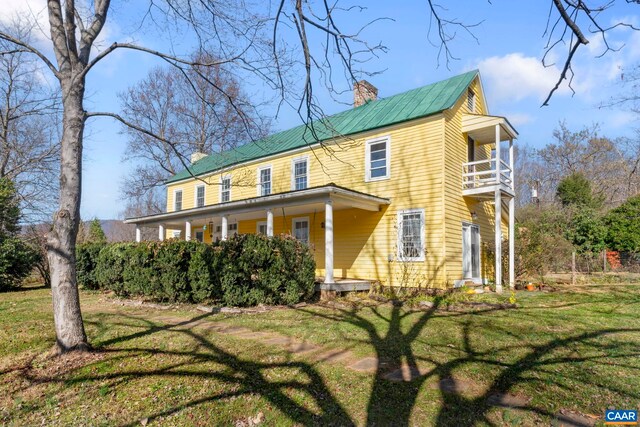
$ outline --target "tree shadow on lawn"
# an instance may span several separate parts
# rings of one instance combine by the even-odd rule
[[[592,341],[599,338],[620,333],[640,333],[640,329],[612,328],[555,338],[538,345],[526,345],[522,336],[502,330],[514,340],[514,345],[496,347],[484,352],[474,349],[470,333],[475,324],[469,319],[488,314],[498,309],[490,309],[467,313],[437,314],[438,304],[427,310],[418,312],[393,306],[386,317],[377,307],[358,310],[336,309],[330,314],[307,310],[305,312],[324,321],[346,322],[366,332],[368,336],[367,344],[371,344],[376,354],[377,362],[367,409],[367,425],[410,425],[412,412],[421,389],[430,378],[439,384],[441,403],[434,421],[436,426],[470,426],[479,423],[494,424],[488,414],[493,407],[515,408],[548,417],[555,415],[543,408],[530,405],[530,399],[525,400],[510,394],[516,385],[537,380],[534,375],[543,373],[547,367],[565,364],[573,364],[600,359],[607,356],[549,357],[552,352],[579,344],[601,353],[611,349]],[[416,356],[413,349],[421,337],[437,334],[437,330],[430,331],[426,328],[433,319],[444,316],[453,319],[460,319],[463,338],[459,357],[450,357],[443,361],[435,357]],[[458,388],[453,380],[456,370],[472,364],[483,365],[483,369],[491,369],[497,373],[492,383],[476,397],[468,397],[464,391]],[[510,350],[521,350],[528,349],[527,353],[511,363],[501,361],[499,355]],[[387,327],[385,332],[365,315],[367,309]],[[640,355],[638,351],[627,351],[608,358],[632,358]],[[634,399],[640,398],[640,394],[616,389],[611,390]],[[403,332],[403,320],[409,316],[418,316],[407,329]],[[640,370],[640,365],[634,366],[618,364],[622,368]],[[395,381],[389,381],[389,375],[395,371]],[[398,375],[403,364],[404,380]],[[608,386],[594,382],[593,386],[606,388]],[[564,387],[555,380],[555,386]],[[544,386],[552,385],[548,381]]]
[[[327,387],[322,377],[311,364],[300,361],[291,361],[266,363],[243,359],[225,350],[208,339],[202,334],[195,332],[190,326],[200,325],[210,314],[200,315],[188,320],[158,326],[152,322],[137,317],[118,314],[106,315],[132,320],[131,324],[119,323],[126,327],[138,326],[143,327],[141,331],[103,341],[96,350],[108,354],[121,354],[110,358],[109,361],[147,355],[172,356],[184,357],[188,359],[177,363],[172,363],[160,369],[119,371],[108,373],[67,375],[66,379],[54,376],[46,377],[40,376],[32,377],[26,369],[22,375],[31,383],[63,383],[67,386],[92,381],[112,380],[112,386],[137,378],[154,377],[213,379],[226,383],[225,388],[232,391],[216,393],[184,402],[164,410],[149,414],[142,414],[126,425],[134,426],[139,424],[139,420],[146,418],[151,421],[159,417],[167,416],[187,408],[197,406],[207,402],[236,397],[258,395],[266,399],[294,422],[303,424],[334,425],[348,426],[355,425],[349,416]],[[113,348],[113,346],[162,332],[168,332],[184,334],[196,344],[197,349],[180,351],[154,348],[134,347]],[[268,379],[268,372],[280,369],[297,370],[296,379],[278,381]],[[317,412],[298,402],[286,393],[291,391],[302,393],[313,401],[309,406],[320,408]],[[222,366],[222,369],[192,369],[204,363],[214,363]],[[104,329],[104,321],[92,322],[86,322]],[[91,365],[86,365],[77,369],[90,370]],[[140,326],[142,320],[146,325]]]
[[[367,337],[362,343],[373,346],[377,362],[366,409],[366,425],[409,425],[421,390],[430,379],[438,385],[450,381],[463,368],[473,365],[492,370],[496,375],[489,386],[470,397],[468,393],[455,387],[440,387],[440,400],[433,423],[438,426],[469,426],[479,423],[494,424],[489,411],[497,406],[513,407],[545,417],[553,417],[553,413],[529,403],[506,404],[502,398],[520,384],[539,381],[538,375],[549,374],[548,369],[557,369],[558,365],[583,363],[605,357],[609,359],[638,357],[639,352],[596,342],[598,338],[625,333],[639,333],[640,329],[606,328],[551,339],[535,345],[528,344],[516,333],[503,329],[513,340],[513,345],[496,346],[484,351],[475,348],[470,333],[478,326],[473,321],[498,309],[490,309],[467,313],[441,313],[437,304],[428,310],[419,312],[393,307],[389,310],[374,308],[355,310],[338,309],[317,311],[298,309],[320,322],[345,322],[365,332]],[[186,401],[150,414],[141,414],[127,425],[136,425],[142,417],[151,420],[208,402],[235,397],[259,395],[276,407],[293,422],[303,424],[342,425],[346,426],[360,424],[365,420],[353,420],[325,382],[313,364],[297,360],[270,363],[248,360],[226,350],[195,330],[195,326],[201,326],[210,314],[201,315],[179,322],[168,322],[162,326],[138,317],[119,314],[102,314],[94,324],[102,334],[111,326],[141,327],[140,331],[98,342],[103,353],[114,355],[110,361],[146,355],[175,356],[187,358],[158,369],[96,373],[90,371],[91,364],[79,367],[91,373],[76,372],[72,375],[29,378],[29,369],[21,374],[30,381],[60,383],[71,385],[91,381],[111,380],[114,385],[136,378],[155,377],[214,379],[225,383],[226,390]],[[185,350],[165,350],[154,345],[147,347],[136,346],[126,347],[126,343],[139,338],[149,337],[164,332],[183,334],[195,343],[196,348]],[[463,343],[457,348],[446,348],[428,344],[424,339],[443,332],[428,326],[435,318],[445,318],[459,325]],[[269,372],[277,369],[295,369],[299,372],[294,379],[280,381],[269,378]],[[553,356],[553,352],[578,345],[588,348],[597,354]],[[594,378],[590,386],[604,388],[633,399],[640,399],[640,393],[611,388]],[[390,381],[388,373],[403,366],[409,370],[412,380]],[[542,386],[564,387],[561,376],[555,371]],[[511,362],[501,361],[500,354],[517,350],[525,353]],[[414,346],[424,345],[441,352],[415,355]],[[291,391],[303,394],[312,401],[305,403],[291,396]],[[222,369],[201,369],[204,363],[220,364]],[[132,322],[110,322],[112,315]],[[623,369],[636,369],[640,367],[620,364]],[[344,336],[345,342],[354,340]],[[607,355],[615,350],[616,355]]]

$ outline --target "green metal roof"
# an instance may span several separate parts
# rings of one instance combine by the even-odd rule
[[[435,83],[386,98],[370,102],[356,108],[341,112],[314,123],[315,137],[307,125],[301,125],[243,145],[231,150],[207,156],[167,180],[167,184],[188,178],[192,175],[197,176],[245,162],[285,152],[337,137],[350,135],[438,113],[452,107],[479,72],[474,70],[469,72]]]

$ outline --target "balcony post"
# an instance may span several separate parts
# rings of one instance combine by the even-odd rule
[[[222,215],[221,232],[221,240],[227,240],[228,236],[228,219],[226,215],[224,215],[223,217]]]
[[[509,201],[509,229],[508,233],[509,239],[509,286],[513,291],[515,284],[515,242],[515,198],[511,197]]]
[[[509,174],[511,182],[511,190],[513,191],[515,190],[514,171],[514,153],[513,142],[513,138],[509,138],[509,162],[510,174]]]
[[[185,241],[190,241],[191,239],[191,228],[192,224],[191,221],[187,221],[189,220],[185,221]]]
[[[501,181],[501,158],[500,135],[500,126],[498,123],[495,127],[495,155],[496,157],[495,162],[496,184],[500,185]]]
[[[136,242],[141,242],[141,229],[139,225],[136,225]]]
[[[273,223],[273,213],[272,209],[268,209],[267,212],[267,235],[268,237],[272,237],[274,232]]]
[[[325,204],[325,275],[324,284],[330,284],[334,283],[334,255],[333,248],[334,250],[333,216],[333,206],[331,200],[327,200]]]
[[[159,241],[164,241],[165,237],[165,229],[164,224],[160,224],[159,227],[159,231],[158,238],[159,236]]]
[[[501,247],[502,240],[501,217],[501,191],[498,187],[495,191],[495,284],[497,293],[502,293],[502,245]]]

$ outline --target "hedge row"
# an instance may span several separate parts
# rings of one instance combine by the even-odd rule
[[[121,296],[145,296],[159,301],[176,302],[219,302],[231,306],[250,306],[260,304],[294,304],[312,296],[314,289],[315,263],[312,254],[306,245],[288,236],[279,236],[268,238],[262,235],[238,235],[225,241],[208,244],[192,241],[169,240],[162,242],[99,244],[80,245],[77,249],[77,284],[89,289],[109,289]]]

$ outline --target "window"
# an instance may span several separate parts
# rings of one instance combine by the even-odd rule
[[[306,157],[301,159],[294,159],[292,163],[292,190],[299,190],[306,189],[308,185],[308,162]]]
[[[467,106],[469,111],[471,112],[475,112],[475,105],[476,103],[475,94],[472,89],[468,89],[467,96]]]
[[[300,241],[304,242],[308,244],[309,242],[309,223],[308,218],[294,218],[293,221],[293,237]]]
[[[204,232],[202,231],[196,231],[195,233],[195,237],[198,242],[203,242],[204,240]]]
[[[265,196],[271,194],[271,166],[266,166],[268,167],[259,168],[258,171],[259,182],[258,187],[258,196]]]
[[[386,179],[390,176],[389,160],[390,156],[389,149],[389,137],[368,141],[366,145],[366,181],[372,181]]]
[[[398,212],[398,258],[402,261],[424,261],[424,210],[420,209],[414,210],[407,210]]]
[[[174,191],[174,211],[178,211],[182,210],[182,190],[178,190]]]
[[[205,204],[205,186],[203,185],[197,185],[196,188],[195,194],[196,198],[195,203],[196,207],[203,207]]]
[[[257,234],[260,234],[267,235],[267,222],[265,221],[261,221],[257,223]]]
[[[179,239],[181,235],[181,231],[179,230],[173,230],[172,233],[172,238],[176,238]]]
[[[220,202],[222,203],[229,202],[231,198],[230,196],[231,186],[231,177],[227,176],[228,177],[222,177],[221,180],[221,185]]]

